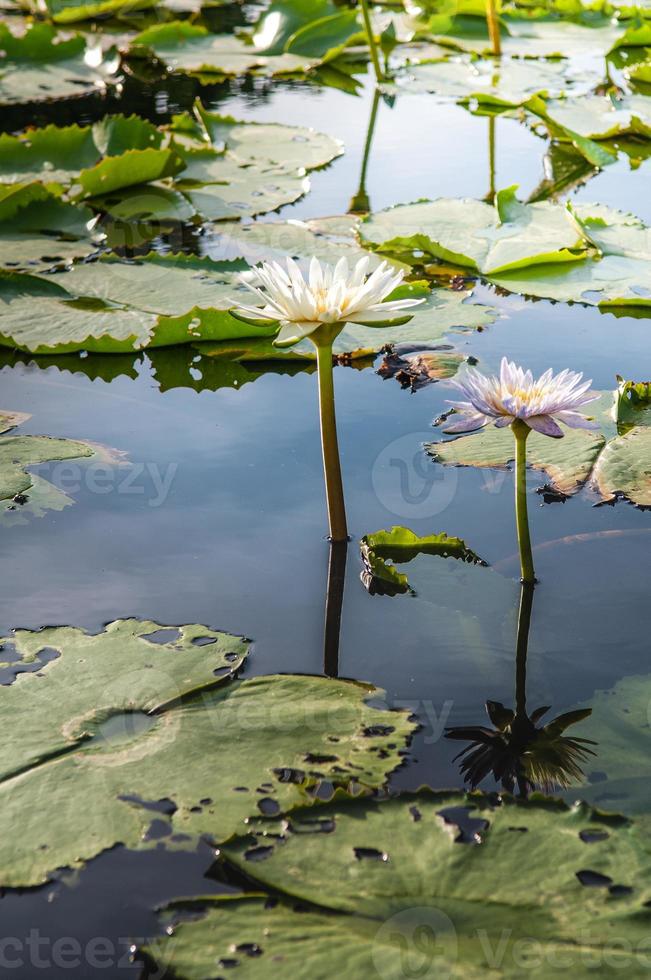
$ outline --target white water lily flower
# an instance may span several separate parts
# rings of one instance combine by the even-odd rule
[[[597,399],[598,395],[588,394],[592,381],[582,381],[583,375],[565,370],[554,376],[550,368],[535,381],[531,371],[525,371],[503,357],[499,377],[488,377],[469,367],[460,379],[450,383],[464,394],[468,401],[449,402],[462,417],[445,428],[446,433],[470,432],[480,428],[493,420],[498,428],[510,425],[517,419],[539,433],[555,438],[563,437],[563,430],[558,426],[559,421],[572,428],[596,429],[600,427],[576,410]]]
[[[280,346],[291,345],[312,333],[323,324],[344,324],[348,322],[372,326],[400,325],[409,321],[412,315],[403,312],[422,303],[424,299],[405,299],[383,302],[402,283],[404,273],[393,269],[384,261],[366,278],[370,257],[366,256],[359,260],[351,272],[346,258],[340,259],[335,266],[320,263],[316,257],[311,258],[307,280],[294,260],[286,258],[286,269],[277,262],[264,262],[261,266],[240,275],[240,280],[264,305],[260,307],[239,305],[231,314],[250,323],[279,322],[281,329],[274,342]]]

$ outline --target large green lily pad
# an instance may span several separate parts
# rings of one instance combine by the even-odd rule
[[[582,245],[582,236],[562,207],[546,201],[523,205],[515,197],[515,187],[497,193],[495,205],[469,199],[441,199],[396,206],[370,216],[361,223],[359,230],[361,242],[370,247],[401,255],[409,253],[422,257],[438,258],[491,275],[545,263],[564,264],[577,260],[574,251]]]
[[[576,301],[605,308],[614,307],[648,307],[651,303],[651,232],[643,222],[634,216],[602,205],[579,204],[566,211],[582,234],[586,245],[585,257],[560,271],[557,265],[541,265],[533,269],[502,272],[489,278],[496,284],[512,291],[530,295],[565,301]]]
[[[0,702],[12,733],[0,755],[2,885],[14,887],[41,883],[58,867],[75,866],[119,842],[133,848],[147,842],[147,830],[154,817],[166,823],[168,845],[194,847],[200,834],[217,843],[242,830],[252,816],[289,809],[305,799],[303,786],[324,779],[336,785],[354,782],[378,787],[401,760],[400,752],[416,726],[402,713],[371,708],[366,701],[383,693],[371,686],[316,677],[269,676],[225,684],[247,654],[246,641],[196,625],[173,630],[148,621],[116,621],[96,636],[69,627],[17,632],[3,642],[9,686],[0,687]],[[237,765],[223,757],[236,744]]]
[[[523,804],[506,797],[495,808],[488,796],[422,792],[383,801],[341,799],[291,814],[282,824],[268,820],[252,827],[252,835],[223,849],[227,859],[263,885],[289,896],[278,903],[253,895],[207,898],[176,904],[167,934],[148,950],[183,980],[207,980],[226,965],[241,965],[249,978],[268,976],[270,965],[280,963],[290,977],[324,980],[336,969],[352,980],[378,975],[396,980],[405,976],[406,963],[424,977],[477,978],[491,975],[518,979],[533,970],[543,978],[558,976],[559,962],[576,977],[587,978],[605,961],[638,976],[639,958],[648,941],[651,856],[646,827],[594,810],[584,803],[571,807],[539,798]],[[455,821],[471,822],[460,843]],[[297,899],[312,905],[299,914],[291,903]]]
[[[223,340],[246,336],[263,336],[273,334],[273,328],[266,330],[253,328],[230,316],[228,310],[238,298],[237,272],[246,266],[242,263],[217,263],[182,254],[161,255],[152,253],[129,263],[109,254],[94,263],[81,264],[53,278],[18,275],[0,276],[0,343],[36,353],[61,353],[79,350],[115,352],[205,340]]]
[[[104,91],[118,67],[117,59],[102,54],[99,48],[91,49],[81,35],[60,39],[52,26],[41,23],[32,24],[22,36],[14,36],[5,22],[0,24],[0,105],[44,102],[57,99],[67,99]]]
[[[589,23],[582,23],[556,17],[511,15],[506,13],[500,17],[501,25],[502,51],[504,55],[523,58],[555,58],[591,55],[596,58],[603,57],[617,46],[633,46],[646,43],[639,34],[609,20],[606,16],[595,18]],[[487,55],[492,53],[485,17],[448,17],[448,24],[436,23],[436,15],[431,24],[435,41],[461,51]]]

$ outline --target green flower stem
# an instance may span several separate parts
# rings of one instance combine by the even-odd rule
[[[384,78],[379,58],[377,47],[373,33],[373,31],[368,4],[368,0],[360,0],[363,19],[371,58],[373,65],[377,83],[381,83]]]
[[[321,438],[329,524],[329,537],[332,542],[348,541],[348,536],[344,496],[338,445],[334,397],[332,337],[317,337],[310,338],[316,347],[318,374]]]
[[[487,22],[491,46],[493,55],[497,57],[501,56],[501,43],[500,28],[497,7],[498,0],[486,0],[487,4]]]
[[[521,582],[535,584],[535,577],[529,527],[526,491],[526,441],[531,430],[524,422],[516,419],[512,424],[516,447],[515,462],[516,460],[515,487],[516,519],[521,570]]]

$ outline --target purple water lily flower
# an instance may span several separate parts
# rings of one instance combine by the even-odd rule
[[[503,357],[499,377],[489,377],[472,368],[468,368],[460,379],[450,382],[469,400],[448,402],[461,417],[442,429],[447,433],[458,433],[475,431],[493,421],[498,429],[510,425],[516,420],[520,420],[533,430],[550,437],[561,438],[564,434],[558,423],[559,421],[572,428],[597,429],[599,425],[577,410],[600,396],[588,393],[593,381],[583,381],[583,375],[566,369],[555,376],[550,368],[535,380],[530,370],[525,371]]]

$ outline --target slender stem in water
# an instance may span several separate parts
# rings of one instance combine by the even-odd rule
[[[500,30],[497,7],[498,0],[486,0],[487,4],[487,22],[490,41],[492,49],[492,54],[497,57],[501,56],[501,43]]]
[[[374,36],[368,4],[368,0],[360,0],[363,19],[369,47],[370,54],[373,65],[377,83],[381,83],[384,78],[379,58],[377,47]]]
[[[520,718],[526,718],[526,666],[528,646],[533,600],[534,583],[522,582],[521,589],[517,633],[516,662],[516,689],[515,693],[516,709],[516,715]]]
[[[339,677],[339,646],[341,621],[345,582],[346,562],[348,543],[347,541],[331,542],[330,546],[325,613],[324,644],[324,674],[329,677]]]
[[[517,530],[521,569],[521,582],[526,583],[535,583],[535,577],[529,527],[526,491],[526,441],[531,429],[523,422],[516,419],[512,424],[516,447],[515,497]]]
[[[488,146],[489,166],[489,193],[490,203],[493,203],[496,191],[496,142],[495,137],[496,121],[495,116],[489,116],[489,142]]]
[[[312,339],[316,348],[318,373],[320,421],[323,461],[329,524],[329,537],[332,542],[346,541],[348,537],[343,488],[337,436],[334,396],[332,339]]]
[[[371,148],[377,115],[380,97],[380,91],[376,88],[374,92],[370,116],[367,131],[358,190],[351,200],[348,211],[355,214],[360,213],[366,213],[370,211],[370,204],[366,188],[366,179]]]

